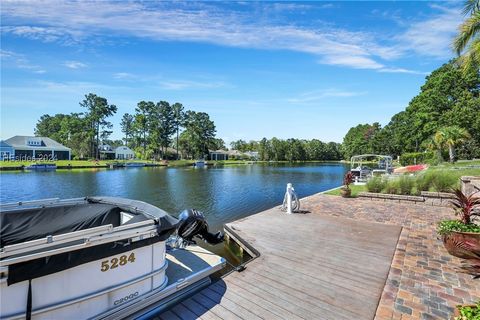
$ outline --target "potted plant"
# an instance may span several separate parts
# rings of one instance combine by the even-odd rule
[[[452,206],[455,211],[455,214],[459,216],[460,220],[444,220],[439,223],[438,228],[439,235],[442,235],[443,242],[445,247],[450,254],[457,257],[465,259],[480,259],[480,225],[475,223],[473,220],[474,216],[480,216],[479,208],[480,204],[480,198],[475,196],[476,194],[465,195],[459,188],[454,191],[454,197],[451,201]]]
[[[343,186],[340,189],[341,196],[346,198],[351,196],[351,190],[349,186],[352,182],[353,184],[354,179],[353,175],[351,171],[348,171],[344,176],[343,182]]]

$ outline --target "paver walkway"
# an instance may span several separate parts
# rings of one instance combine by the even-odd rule
[[[366,221],[374,221],[390,225],[399,225],[403,227],[389,274],[376,315],[376,319],[450,319],[454,308],[458,304],[474,303],[480,299],[480,280],[473,280],[471,276],[458,272],[461,264],[460,260],[448,254],[436,232],[436,225],[438,221],[447,218],[454,219],[453,210],[449,208],[390,202],[383,202],[360,199],[345,199],[318,194],[307,198],[302,201],[302,206],[306,209],[317,213]]]
[[[455,304],[472,303],[480,298],[480,280],[474,280],[468,275],[456,272],[461,262],[447,253],[435,231],[436,223],[443,218],[452,217],[452,210],[448,208],[392,202],[381,202],[362,199],[345,199],[338,197],[318,194],[302,200],[302,209],[311,213],[288,216],[274,209],[231,223],[238,234],[262,253],[261,257],[248,264],[246,270],[241,273],[233,273],[161,315],[161,319],[217,319],[221,318],[268,319],[450,319]]]

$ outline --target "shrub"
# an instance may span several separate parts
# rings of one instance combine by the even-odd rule
[[[354,177],[351,171],[349,171],[344,175],[343,184],[345,189],[349,189],[349,185],[354,182]]]
[[[370,192],[379,193],[384,189],[386,185],[386,181],[383,180],[382,177],[376,176],[368,180],[366,184],[367,190]]]
[[[399,188],[400,194],[407,195],[411,195],[415,184],[415,182],[413,178],[409,176],[401,176],[398,181]]]
[[[431,174],[433,174],[433,178],[432,183],[434,190],[438,192],[449,192],[454,188],[457,183],[457,179],[458,180],[456,176],[447,172],[437,171],[436,171]]]
[[[438,223],[438,227],[437,230],[440,235],[448,234],[452,232],[452,231],[461,232],[471,232],[480,233],[480,225],[474,224],[473,223],[469,224],[465,224],[462,222],[458,220],[443,220]]]
[[[398,194],[399,192],[399,188],[398,179],[391,179],[387,181],[385,189],[385,193],[390,194]]]
[[[400,162],[402,166],[424,163],[428,163],[432,161],[435,157],[435,153],[433,152],[416,152],[414,153],[405,153],[400,156]]]
[[[480,301],[474,306],[466,306],[458,305],[457,308],[460,314],[460,316],[455,318],[454,320],[476,320],[480,319]]]
[[[429,172],[430,173],[424,173],[417,175],[416,179],[416,183],[417,191],[428,191],[432,185],[434,176],[433,175],[433,174]]]

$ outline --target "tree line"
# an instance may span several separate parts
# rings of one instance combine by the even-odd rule
[[[167,150],[170,146],[176,150],[175,158],[180,158],[179,149],[183,158],[198,158],[207,155],[209,149],[217,149],[224,148],[224,141],[215,137],[216,131],[215,125],[207,113],[189,110],[185,111],[183,105],[179,102],[171,104],[166,101],[160,101],[156,103],[149,101],[139,101],[133,114],[125,113],[121,121],[121,129],[124,135],[123,143],[133,149],[139,158],[148,159],[165,159],[167,155]],[[40,136],[47,136],[71,148],[74,155],[78,158],[99,158],[99,145],[106,143],[119,144],[119,141],[110,141],[112,123],[107,119],[117,113],[117,107],[109,102],[104,98],[90,92],[80,104],[86,111],[79,113],[48,115],[43,115],[36,124],[35,135]]]
[[[478,69],[465,69],[456,60],[452,60],[431,73],[427,78],[419,94],[412,99],[406,109],[394,115],[386,126],[382,127],[379,123],[367,124],[360,124],[350,129],[343,139],[343,152],[346,159],[356,154],[371,153],[377,153],[398,156],[407,153],[433,151],[441,161],[447,155],[452,161],[456,158],[470,159],[480,157],[480,75]]]
[[[243,152],[251,151],[258,152],[258,159],[264,161],[315,161],[340,160],[342,159],[341,148],[340,144],[333,142],[326,143],[316,139],[309,140],[297,139],[290,139],[282,140],[275,137],[271,139],[264,138],[259,141],[251,141],[247,142],[241,139],[230,143],[231,148],[238,151]]]
[[[113,125],[109,120],[117,111],[117,107],[104,98],[90,92],[79,104],[86,111],[78,113],[47,115],[42,115],[36,124],[35,135],[49,137],[72,149],[72,154],[79,159],[99,159],[99,147],[103,144],[108,144],[114,147],[122,145],[126,145],[135,151],[137,158],[148,159],[185,158],[189,159],[202,158],[207,156],[210,150],[226,149],[224,141],[216,136],[216,126],[207,113],[185,110],[181,103],[142,101],[138,102],[133,113],[127,113],[123,114],[120,124],[123,135],[122,140],[110,140]],[[275,138],[269,139],[264,138],[259,141],[246,142],[242,140],[235,141],[230,144],[231,148],[243,152],[249,151],[258,152],[258,160],[269,161],[341,160],[342,156],[340,144],[332,142],[326,143],[316,139],[311,140],[291,139],[284,140]]]

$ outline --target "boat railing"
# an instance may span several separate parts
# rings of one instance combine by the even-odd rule
[[[79,250],[90,247],[125,239],[129,239],[133,242],[153,237],[157,235],[155,223],[152,219],[126,225],[122,225],[114,228],[111,224],[84,230],[52,236],[51,235],[44,238],[6,246],[0,249],[0,268],[5,266],[67,252]]]
[[[7,210],[16,210],[14,209],[22,210],[26,207],[30,208],[48,206],[65,205],[72,204],[85,203],[86,199],[84,198],[65,199],[63,200],[59,198],[49,198],[47,199],[35,200],[16,202],[0,204],[0,211]]]

